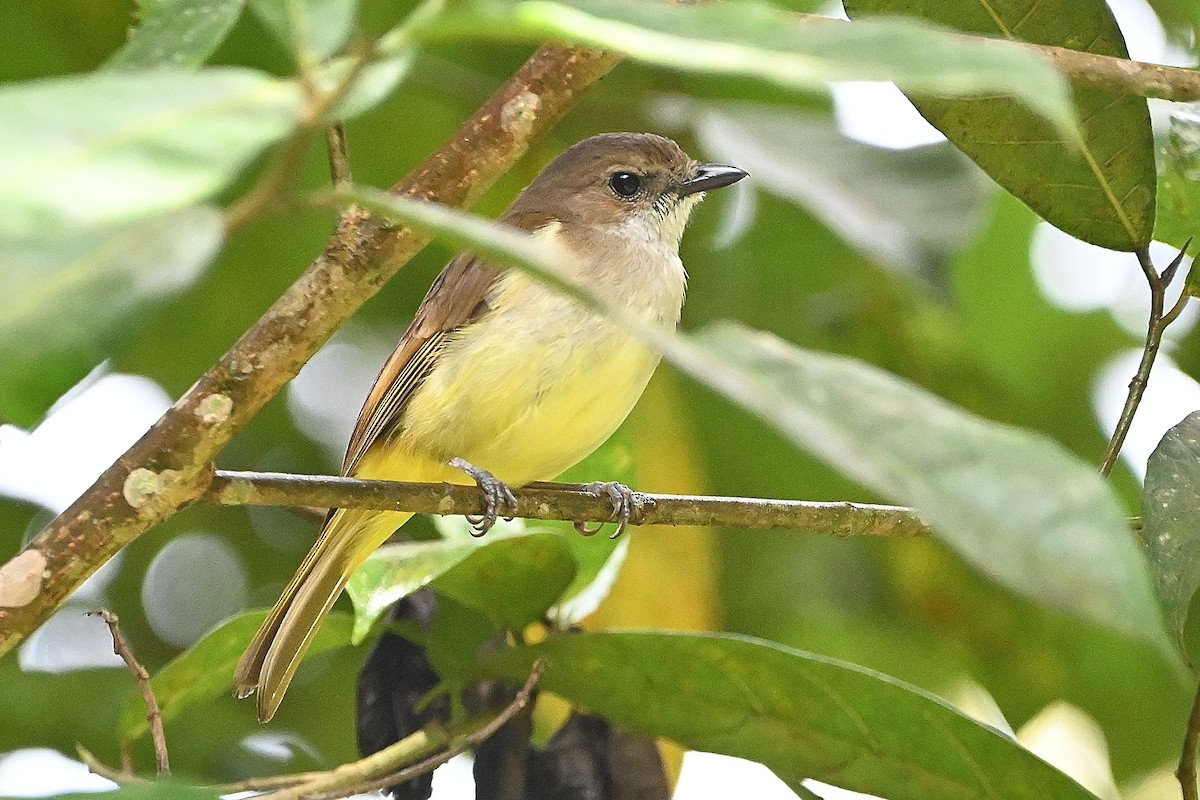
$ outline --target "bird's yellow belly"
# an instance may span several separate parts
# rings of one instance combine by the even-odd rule
[[[543,315],[539,326],[524,327],[497,318],[495,332],[483,328],[469,331],[470,338],[454,343],[412,399],[405,415],[400,442],[410,451],[442,462],[457,456],[492,472],[497,478],[514,485],[553,478],[591,453],[615,431],[638,400],[660,357],[616,327],[571,309],[572,318]]]

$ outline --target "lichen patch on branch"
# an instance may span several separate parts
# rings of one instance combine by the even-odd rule
[[[33,601],[40,593],[45,576],[46,559],[40,550],[30,548],[0,567],[0,607],[19,608]]]
[[[222,393],[215,393],[205,397],[196,406],[194,413],[206,424],[219,424],[229,419],[234,406],[233,400],[227,395]]]
[[[539,96],[525,88],[503,104],[500,114],[501,127],[516,139],[521,140],[528,138],[531,132],[541,104]]]

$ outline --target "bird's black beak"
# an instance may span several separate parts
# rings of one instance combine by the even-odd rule
[[[679,195],[684,196],[728,186],[746,177],[748,173],[735,167],[717,164],[701,164],[696,169],[695,174],[681,185],[678,191]]]

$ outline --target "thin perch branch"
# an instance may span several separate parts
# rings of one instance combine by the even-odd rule
[[[147,707],[147,715],[156,757],[157,772],[161,776],[168,775],[170,771],[168,754],[161,714],[151,685],[149,673],[136,658],[120,630],[118,617],[105,607],[87,614],[100,616],[109,627],[113,642],[114,653],[122,658],[136,682]]]
[[[628,524],[635,525],[694,525],[768,530],[791,529],[842,536],[916,537],[930,534],[929,524],[913,509],[883,505],[746,498],[638,494],[643,503]],[[359,480],[354,478],[223,471],[218,471],[200,501],[224,505],[255,505],[358,508],[449,515],[477,514],[480,510],[480,494],[477,487],[442,483],[433,484]],[[559,484],[534,484],[514,491],[518,501],[515,516],[531,519],[600,522],[611,520],[612,508],[610,499],[583,491],[582,487]]]
[[[132,447],[81,496],[0,569],[0,657],[45,620],[95,570],[149,528],[200,496],[211,479],[213,458],[299,370],[332,333],[429,241],[405,228],[383,224],[358,210],[345,214],[324,252],[243,337]],[[393,189],[399,193],[456,206],[466,206],[518,160],[530,143],[560,119],[586,90],[614,66],[617,58],[590,50],[543,46],[438,150]]]

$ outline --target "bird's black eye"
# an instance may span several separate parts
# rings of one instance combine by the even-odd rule
[[[609,179],[609,185],[613,192],[619,197],[623,199],[631,199],[638,193],[642,185],[642,180],[640,176],[629,172],[616,172],[611,175]]]

